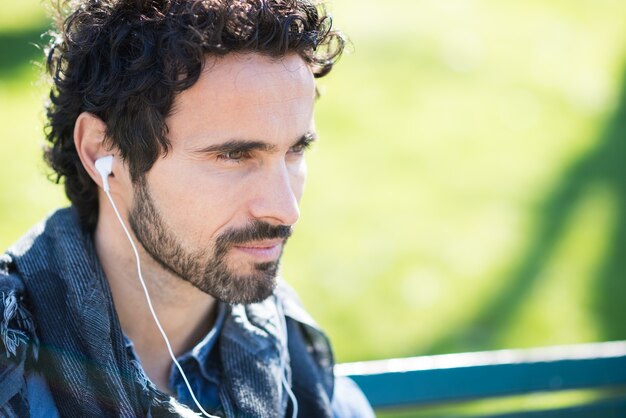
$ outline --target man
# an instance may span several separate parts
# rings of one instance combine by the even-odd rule
[[[340,54],[344,43],[321,8],[305,0],[194,1],[190,0],[89,0],[61,5],[68,13],[48,54],[48,67],[53,83],[48,109],[47,160],[63,182],[72,207],[57,211],[8,250],[0,260],[1,324],[0,403],[4,416],[186,416],[198,411],[207,416],[249,417],[310,416],[373,416],[370,406],[352,381],[333,377],[333,358],[326,338],[298,302],[292,291],[276,277],[282,249],[299,217],[298,204],[307,174],[303,152],[314,139],[313,106],[316,95],[314,78],[327,74]]]

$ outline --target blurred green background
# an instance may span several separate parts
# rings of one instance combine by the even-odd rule
[[[328,77],[319,81],[323,96],[318,105],[316,118],[321,140],[309,156],[310,174],[301,221],[284,257],[284,275],[298,290],[306,306],[331,336],[339,362],[502,348],[566,344],[626,338],[626,92],[626,2],[616,0],[337,0],[330,4],[336,26],[350,34],[353,45]],[[40,34],[50,27],[39,0],[4,3],[0,20],[0,247],[6,248],[32,224],[65,201],[61,187],[50,183],[41,156],[43,113],[46,85],[42,80]]]

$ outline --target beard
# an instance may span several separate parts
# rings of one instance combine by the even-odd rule
[[[135,235],[148,254],[165,269],[191,284],[198,289],[221,301],[232,304],[240,303],[245,304],[260,302],[272,294],[276,286],[276,279],[282,252],[275,262],[253,263],[246,274],[239,274],[228,265],[226,258],[229,251],[233,246],[260,240],[281,238],[286,241],[291,234],[291,227],[284,225],[273,225],[257,220],[253,221],[242,228],[231,228],[217,237],[212,249],[191,250],[185,247],[164,220],[154,204],[144,176],[135,183],[134,204],[129,215],[129,223]]]

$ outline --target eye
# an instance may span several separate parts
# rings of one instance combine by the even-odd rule
[[[302,154],[306,148],[304,145],[300,144],[292,147],[291,146],[290,152],[296,154]]]
[[[303,141],[291,147],[289,151],[290,153],[300,155],[304,153],[311,145],[311,141]]]
[[[249,157],[249,155],[246,151],[238,150],[234,150],[232,151],[228,151],[218,155],[217,158],[221,160],[232,161],[238,162],[243,160]]]

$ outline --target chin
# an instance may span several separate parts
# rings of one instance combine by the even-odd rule
[[[236,274],[225,271],[218,272],[214,271],[200,280],[190,280],[191,283],[200,290],[208,294],[216,299],[229,304],[248,304],[261,302],[272,295],[277,285],[277,278],[278,262],[270,262],[266,263],[256,264],[252,273],[248,274]]]

